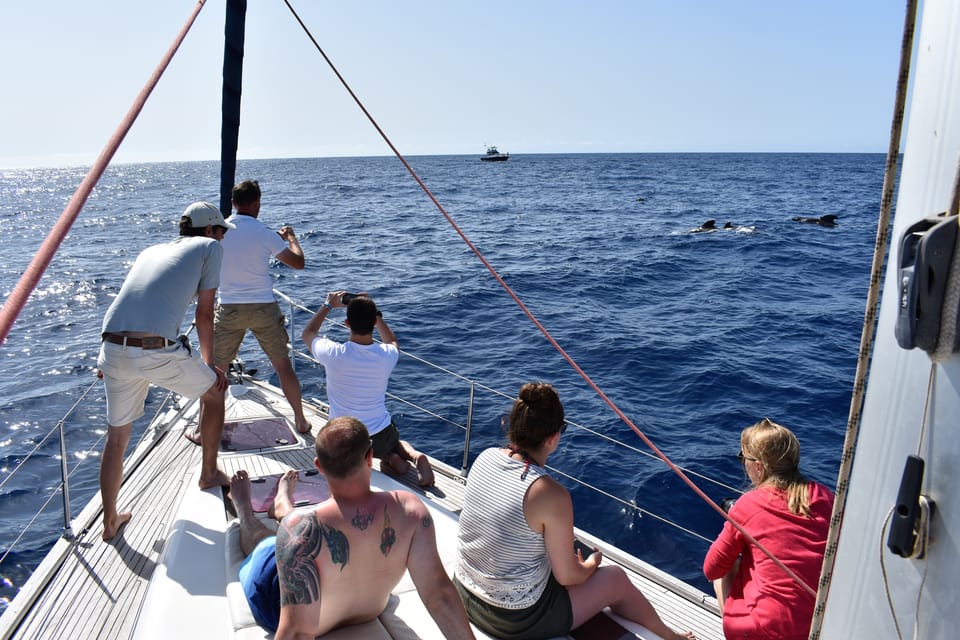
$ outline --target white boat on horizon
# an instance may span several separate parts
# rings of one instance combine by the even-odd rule
[[[811,638],[896,638],[913,628],[915,638],[953,638],[960,623],[960,609],[954,605],[960,549],[953,540],[960,527],[959,465],[960,357],[955,353],[933,362],[923,350],[901,348],[895,335],[904,291],[896,244],[885,254],[888,226],[883,216],[892,204],[893,171],[883,193],[874,286],[867,301],[864,336],[827,556],[820,584]],[[101,503],[98,494],[74,517],[66,506],[64,533],[0,617],[0,638],[261,638],[271,636],[254,622],[236,578],[239,547],[229,501],[220,489],[200,490],[196,482],[201,451],[181,435],[196,426],[198,404],[171,395],[125,463],[120,501],[135,513],[135,520],[110,544],[100,540]],[[960,11],[955,1],[933,0],[924,3],[913,75],[912,97],[892,237],[898,238],[916,221],[947,210],[956,215],[960,194],[960,64]],[[586,530],[576,530],[579,540],[604,552],[604,562],[620,564],[671,627],[693,630],[701,640],[722,639],[720,614],[714,597],[630,555]],[[467,378],[457,378],[469,392],[465,423],[453,425],[464,432],[463,468],[457,469],[432,457],[438,487],[423,491],[413,475],[398,480],[376,472],[373,484],[382,491],[402,486],[421,495],[437,522],[441,558],[451,574],[456,557],[456,527],[470,455],[470,419],[478,390],[486,402],[507,403],[511,397]],[[245,448],[223,448],[220,461],[228,474],[245,468],[252,477],[270,478],[289,469],[311,469],[313,438],[325,423],[328,408],[322,401],[304,399],[314,430],[302,437],[295,433]],[[396,587],[385,612],[376,620],[330,633],[328,638],[441,638],[408,577]],[[290,426],[292,418],[283,394],[277,388],[239,373],[228,399],[226,422],[235,426],[264,420]],[[888,534],[902,507],[912,517],[901,523],[919,553],[904,558],[889,551]],[[926,461],[915,496],[904,504],[901,477],[910,455]],[[654,634],[607,613],[627,631],[619,637],[655,639]],[[891,145],[888,167],[897,168],[899,135]],[[874,332],[874,313],[882,284],[883,294]],[[955,266],[950,281],[960,287],[960,270]],[[67,506],[67,477],[53,492],[64,491]]]
[[[496,146],[490,145],[492,146],[487,146],[485,154],[480,157],[480,161],[493,162],[509,161],[510,154],[500,152]]]

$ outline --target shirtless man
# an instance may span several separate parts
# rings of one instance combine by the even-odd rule
[[[441,562],[436,546],[434,525],[427,507],[409,491],[373,492],[370,485],[373,458],[369,435],[362,422],[347,416],[333,419],[318,433],[316,466],[326,477],[332,497],[322,503],[294,510],[283,519],[276,540],[276,569],[279,575],[280,611],[276,640],[321,636],[338,627],[371,621],[384,611],[392,590],[408,570],[422,601],[446,639],[474,639],[463,605]],[[288,507],[290,497],[275,506],[276,516]],[[293,495],[281,486],[277,494]],[[262,539],[258,546],[269,544]]]

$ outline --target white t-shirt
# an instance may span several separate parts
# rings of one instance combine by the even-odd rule
[[[330,408],[329,417],[352,416],[363,422],[371,436],[390,425],[391,417],[385,406],[385,395],[390,375],[399,358],[399,351],[394,345],[378,343],[363,345],[351,341],[340,343],[324,337],[317,337],[310,346],[312,354],[325,367],[327,395]]]
[[[288,243],[253,216],[234,214],[227,220],[238,227],[226,233],[221,242],[223,249],[222,271],[219,292],[219,300],[221,304],[238,304],[274,302],[273,279],[269,269],[269,260],[288,247]]]

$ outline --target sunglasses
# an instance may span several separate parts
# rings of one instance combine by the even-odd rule
[[[740,463],[743,464],[747,461],[758,461],[758,459],[756,458],[746,456],[742,450],[737,454],[737,458]]]

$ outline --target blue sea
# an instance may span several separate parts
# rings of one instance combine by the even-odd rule
[[[765,415],[794,429],[802,444],[802,471],[815,479],[834,486],[851,395],[880,201],[884,157],[879,154],[600,154],[596,155],[513,155],[508,163],[483,163],[475,156],[411,157],[410,163],[459,227],[566,352],[625,415],[717,502],[746,486],[737,458],[740,430]],[[723,521],[667,468],[561,356],[520,309],[394,157],[241,160],[236,177],[259,179],[263,192],[262,220],[271,227],[294,226],[308,259],[303,272],[274,265],[276,287],[313,310],[330,290],[368,291],[389,319],[403,350],[478,383],[470,456],[502,440],[501,418],[511,403],[483,388],[514,394],[524,381],[545,380],[557,386],[572,426],[549,463],[574,496],[576,524],[706,591],[701,560]],[[59,442],[46,436],[94,381],[101,318],[140,249],[176,237],[179,214],[193,200],[219,201],[218,162],[119,165],[108,169],[0,351],[0,549],[3,554],[60,479]],[[85,168],[0,170],[0,269],[6,298],[86,172]],[[405,404],[390,401],[405,439],[459,469],[464,424],[470,384],[436,379],[427,368],[405,357],[392,377],[390,391],[436,414],[425,418]],[[65,423],[74,513],[97,491],[100,442],[106,428],[102,388],[94,383],[88,397]],[[0,596],[13,597],[62,528],[58,496],[0,566]],[[296,365],[307,397],[325,398],[322,373],[301,359]],[[265,379],[274,374],[250,336],[240,356]],[[708,219],[754,228],[754,232],[687,233]],[[829,228],[792,222],[792,216],[839,215],[839,227]],[[135,427],[134,442],[164,395],[151,392],[146,416]],[[310,315],[300,310],[292,315],[297,335]],[[35,448],[39,453],[10,478],[9,474]]]

